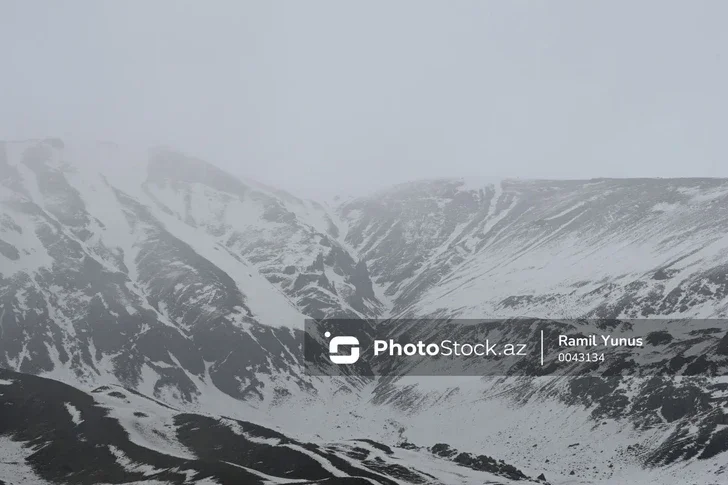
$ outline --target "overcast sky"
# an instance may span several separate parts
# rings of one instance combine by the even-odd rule
[[[728,28],[728,1],[423,1],[328,1],[116,0],[60,1],[0,0],[0,140],[44,136],[171,145],[236,173],[300,192],[323,190],[359,191],[399,181],[440,176],[496,176],[567,178],[605,176],[728,176]]]

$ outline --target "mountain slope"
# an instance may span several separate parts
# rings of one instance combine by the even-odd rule
[[[130,390],[115,386],[102,386],[87,394],[62,383],[29,375],[0,370],[0,441],[3,453],[13,449],[13,461],[3,459],[0,465],[0,481],[14,485],[48,483],[98,484],[107,483],[184,484],[320,484],[341,485],[370,484],[395,485],[402,484],[493,483],[516,483],[502,473],[517,473],[509,468],[491,473],[459,465],[426,452],[393,449],[370,440],[353,440],[337,443],[300,442],[273,430],[244,421],[224,417],[185,413]],[[518,473],[518,482],[533,481]]]
[[[568,325],[578,325],[574,318],[720,318],[726,316],[728,269],[728,181],[719,179],[547,181],[442,180],[409,183],[342,204],[338,216],[347,222],[346,242],[363,256],[375,282],[392,301],[394,317],[489,318],[520,317],[571,319]],[[653,468],[657,482],[676,479],[717,480],[726,471],[717,457],[728,446],[724,429],[726,409],[725,376],[693,378],[624,379],[568,376],[557,378],[406,377],[380,380],[372,401],[396,411],[394,417],[405,429],[400,435],[415,442],[428,442],[428,434],[418,430],[437,421],[438,438],[461,448],[476,448],[528,466],[543,466],[548,476],[569,480],[571,472],[585,483],[627,480],[644,467]],[[430,326],[403,328],[400,323],[392,337],[407,331],[407,341],[452,339],[478,342],[484,336],[477,325],[455,330],[444,324],[434,335]],[[674,342],[663,350],[665,360],[698,368],[701,359],[714,357],[716,340],[708,346],[695,335],[686,347]],[[504,327],[495,341],[520,341],[515,328]],[[715,320],[717,340],[728,333],[726,320]],[[584,439],[585,432],[600,439]]]
[[[348,315],[352,317],[377,316],[382,309],[373,292],[366,267],[337,243],[338,229],[322,206],[314,202],[301,200],[285,193],[256,185],[247,185],[203,161],[167,151],[157,151],[149,160],[148,177],[144,185],[145,192],[167,213],[173,215],[190,226],[202,229],[212,238],[237,255],[241,256],[251,263],[268,279],[294,300],[299,308],[313,318]]]
[[[346,203],[338,211],[348,223],[347,242],[365,258],[374,279],[394,301],[393,315],[425,316],[438,313],[467,318],[522,316],[565,318],[591,315],[604,318],[665,316],[718,317],[726,316],[728,236],[728,180],[719,179],[598,179],[583,181],[530,181],[508,180],[480,184],[461,180],[437,180],[411,183]]]
[[[152,152],[150,161],[112,146],[96,145],[66,148],[61,141],[49,140],[0,145],[2,224],[0,235],[4,249],[0,274],[1,321],[0,361],[7,367],[30,373],[44,373],[69,381],[93,385],[115,381],[173,401],[196,402],[209,385],[238,400],[272,399],[275,394],[261,393],[264,386],[284,394],[313,387],[301,370],[301,332],[306,315],[362,315],[354,307],[369,312],[380,304],[356,289],[371,284],[350,255],[331,241],[319,244],[326,236],[288,212],[281,222],[264,217],[285,212],[283,200],[243,185],[217,186],[219,180],[230,180],[198,161],[193,166],[211,174],[206,185],[195,187],[224,197],[217,189],[245,191],[235,203],[261,216],[221,236],[210,233],[213,224],[222,223],[211,210],[206,229],[197,222],[182,220],[160,201],[166,193],[156,185],[158,157],[170,157],[166,152]],[[265,239],[247,248],[234,242],[247,239],[239,231],[247,230],[283,244],[266,253],[277,261],[264,261]],[[289,273],[287,282],[279,281],[271,268],[281,262],[280,273]],[[118,172],[120,164],[126,164],[127,174]],[[288,262],[287,251],[299,256]],[[185,178],[184,164],[176,173]]]

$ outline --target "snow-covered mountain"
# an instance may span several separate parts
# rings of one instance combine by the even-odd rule
[[[430,315],[440,312],[465,318],[528,316],[567,318],[591,315],[605,318],[672,316],[714,318],[727,316],[728,299],[728,179],[597,179],[585,181],[506,180],[479,186],[476,180],[438,180],[409,183],[344,205],[339,211],[348,224],[346,240],[366,261],[374,279],[392,301],[393,315]]]
[[[0,347],[5,365],[29,373],[50,373],[92,383],[112,375],[119,382],[159,395],[166,392],[186,401],[195,401],[202,379],[238,399],[260,394],[262,384],[256,374],[283,375],[297,383],[301,340],[295,336],[306,316],[375,316],[383,307],[373,294],[365,264],[354,259],[329,233],[336,230],[324,209],[314,204],[242,183],[207,164],[165,151],[140,156],[108,145],[67,148],[57,141],[4,144],[0,157],[2,176],[2,269],[3,321]],[[165,179],[159,170],[177,162]]]
[[[728,179],[601,179],[585,181],[433,180],[401,185],[333,207],[234,177],[206,162],[165,149],[135,150],[108,143],[71,143],[50,139],[0,143],[0,367],[62,381],[91,408],[109,404],[91,391],[102,386],[121,386],[174,407],[172,414],[155,404],[148,414],[175,421],[174,444],[195,425],[178,424],[173,414],[186,413],[201,421],[210,415],[255,423],[298,443],[335,443],[329,453],[350,456],[364,452],[347,448],[346,440],[364,438],[399,450],[393,460],[420,473],[418,480],[382,473],[395,483],[470,483],[462,469],[501,473],[473,480],[505,483],[542,474],[552,483],[660,483],[675,479],[717,484],[726,478],[728,382],[719,377],[606,379],[567,376],[547,378],[409,377],[390,379],[312,376],[305,371],[302,343],[304,318],[349,318],[408,317],[487,318],[526,316],[542,318],[724,318],[728,307]],[[123,451],[128,467],[178,468],[154,480],[165,483],[226,483],[222,464],[209,474],[200,463],[161,465],[157,458],[132,459]],[[292,484],[283,473],[230,459],[264,481]],[[185,448],[197,462],[207,461],[205,446],[218,438],[210,435]],[[480,455],[512,464],[523,476],[505,474]],[[25,442],[35,440],[6,425],[0,434]],[[446,461],[455,463],[454,475],[436,475]],[[716,347],[728,328],[720,328],[710,345]],[[38,382],[15,373],[6,379],[22,382]],[[332,461],[308,455],[328,471]],[[223,454],[242,445],[231,443],[220,447]],[[681,356],[679,348],[665,348],[666,355]],[[313,476],[295,475],[292,480],[314,480]],[[86,476],[75,483],[96,483]],[[389,483],[379,476],[368,482]]]

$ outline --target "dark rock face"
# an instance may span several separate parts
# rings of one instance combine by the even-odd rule
[[[654,346],[661,345],[666,345],[673,341],[673,337],[669,332],[665,331],[656,331],[658,332],[653,332],[647,335],[646,340],[647,343]]]
[[[100,387],[90,395],[59,382],[0,369],[0,436],[23,443],[28,452],[25,462],[42,481],[65,484],[132,483],[154,480],[172,484],[197,483],[209,479],[221,484],[263,484],[276,479],[293,479],[302,484],[323,483],[349,485],[374,482],[389,485],[400,483],[434,483],[431,477],[389,460],[392,450],[376,443],[371,449],[378,453],[344,444],[325,447],[295,440],[278,432],[249,422],[180,412],[132,391],[121,392],[115,387]],[[138,444],[140,437],[131,438],[130,433],[149,432],[165,438],[168,448],[151,449]],[[123,424],[115,416],[115,402],[128,406],[144,406],[146,412],[135,411],[133,424]],[[167,415],[172,421],[161,421]]]
[[[96,405],[92,397],[65,385],[44,379],[4,371],[0,371],[0,378],[12,380],[12,384],[3,386],[3,394],[0,398],[4,412],[0,418],[0,434],[38,448],[27,460],[39,477],[52,483],[60,482],[82,484],[109,483],[126,483],[150,479],[145,473],[134,471],[119,463],[118,455],[125,456],[134,463],[147,465],[157,470],[153,475],[160,480],[168,480],[172,483],[184,483],[187,471],[194,472],[196,477],[218,477],[230,484],[234,480],[243,480],[251,484],[264,483],[253,474],[223,463],[207,463],[196,460],[186,460],[156,452],[139,446],[129,441],[126,431],[116,420],[109,417],[105,409]],[[66,408],[67,404],[80,411],[83,422],[75,424]]]
[[[19,250],[12,245],[0,239],[0,255],[1,255],[11,260],[18,260],[20,256]]]
[[[716,352],[719,356],[720,355],[728,356],[728,333],[726,333],[719,343]]]
[[[434,445],[430,448],[430,452],[437,456],[451,460],[459,465],[475,470],[484,471],[513,480],[530,480],[529,477],[515,467],[506,463],[502,460],[498,461],[491,457],[484,455],[474,455],[470,453],[460,452],[444,443],[439,443]]]

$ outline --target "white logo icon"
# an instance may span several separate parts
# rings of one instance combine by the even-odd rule
[[[360,356],[359,343],[358,338],[351,336],[339,336],[332,338],[329,344],[329,352],[332,363],[337,364],[352,364],[358,361]],[[339,346],[351,346],[351,355],[339,355]],[[324,334],[327,339],[332,335],[328,331]]]

